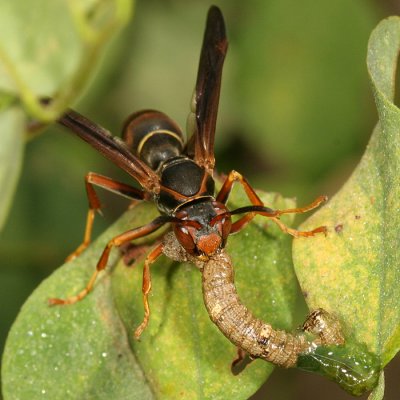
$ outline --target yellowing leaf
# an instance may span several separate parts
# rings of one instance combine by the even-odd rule
[[[315,214],[304,224],[303,228],[319,225],[327,225],[329,229],[327,237],[316,237],[311,240],[294,240],[294,259],[296,272],[310,309],[321,307],[336,314],[340,318],[348,338],[367,345],[369,349],[379,356],[384,367],[394,356],[400,348],[400,258],[398,247],[400,240],[400,111],[393,103],[397,59],[400,49],[400,18],[392,17],[381,22],[371,35],[368,48],[368,67],[379,115],[379,121],[360,163],[348,181],[326,206]]]

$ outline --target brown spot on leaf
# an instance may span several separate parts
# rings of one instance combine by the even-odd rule
[[[337,224],[335,227],[335,232],[337,233],[341,233],[343,229],[343,224]]]

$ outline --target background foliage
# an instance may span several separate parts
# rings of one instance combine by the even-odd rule
[[[369,1],[306,1],[299,5],[289,1],[267,2],[254,0],[249,2],[217,1],[226,17],[230,46],[224,74],[217,138],[217,168],[224,173],[234,168],[242,172],[257,187],[280,192],[287,196],[297,196],[300,202],[309,201],[320,193],[333,194],[347,178],[359,159],[377,118],[370,91],[365,63],[367,42],[370,32],[381,18],[397,11],[389,3]],[[81,239],[86,212],[86,202],[82,178],[89,169],[115,177],[121,174],[84,145],[53,126],[43,135],[31,141],[27,147],[22,175],[7,224],[1,234],[0,249],[0,301],[8,306],[1,309],[1,336],[3,341],[20,305],[37,284],[54,269]],[[208,1],[176,1],[138,1],[133,21],[117,36],[109,47],[96,74],[92,73],[90,86],[75,108],[117,133],[125,117],[134,110],[150,107],[162,110],[184,125],[195,77]],[[282,371],[266,384],[269,392],[276,390],[272,398],[312,398],[312,393],[319,394],[316,385],[329,385],[323,389],[337,399],[349,397],[324,380],[293,371]],[[126,205],[104,195],[105,221],[96,221],[96,229],[99,233]],[[41,94],[51,94],[51,85],[37,85]],[[57,22],[56,15],[41,15],[43,20]],[[280,385],[280,379],[293,381],[292,385]],[[304,307],[300,307],[298,322],[305,315]]]

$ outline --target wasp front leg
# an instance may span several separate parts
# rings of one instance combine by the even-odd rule
[[[258,214],[271,219],[284,232],[296,237],[302,237],[313,236],[317,233],[326,233],[326,227],[322,226],[309,231],[300,231],[287,227],[284,223],[280,221],[279,217],[284,214],[295,213],[303,213],[314,209],[327,200],[327,196],[320,196],[307,206],[296,208],[280,210],[273,210],[265,207],[265,209],[261,211],[261,209],[264,205],[263,203],[249,183],[241,174],[234,170],[231,170],[215,200],[226,204],[234,183],[239,182],[243,188],[252,205],[256,207],[252,210],[247,211],[245,215],[232,224],[231,233],[235,233],[239,231]],[[260,209],[256,209],[259,205]]]
[[[252,205],[263,206],[263,203],[254,190],[247,181],[238,171],[232,170],[227,177],[222,186],[216,198],[217,201],[226,204],[234,183],[239,182],[242,186],[244,190]],[[235,233],[243,228],[255,217],[256,213],[248,213],[232,224],[231,233]]]
[[[149,253],[145,260],[143,270],[143,275],[142,288],[144,311],[144,317],[142,322],[135,331],[134,335],[136,339],[139,339],[144,330],[147,326],[149,321],[150,313],[150,309],[148,300],[148,296],[151,290],[152,285],[151,282],[150,265],[155,262],[162,253],[163,247],[163,243],[160,243]]]
[[[92,291],[95,282],[100,272],[106,268],[110,253],[113,247],[118,247],[135,239],[146,236],[155,231],[165,224],[169,220],[162,216],[157,218],[148,224],[128,231],[115,237],[108,242],[97,264],[96,269],[85,288],[76,295],[66,298],[67,299],[53,298],[49,299],[49,305],[63,305],[75,303],[83,299],[86,295]]]

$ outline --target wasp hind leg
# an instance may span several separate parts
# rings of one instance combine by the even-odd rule
[[[101,204],[94,188],[94,186],[98,186],[102,188],[120,195],[127,197],[131,199],[144,200],[146,196],[144,192],[128,185],[114,180],[96,173],[90,172],[85,177],[85,184],[87,196],[89,204],[89,208],[86,221],[86,225],[84,233],[84,237],[82,243],[66,258],[66,262],[71,261],[81,254],[89,245],[91,241],[92,232],[95,215],[96,212],[101,212]]]

